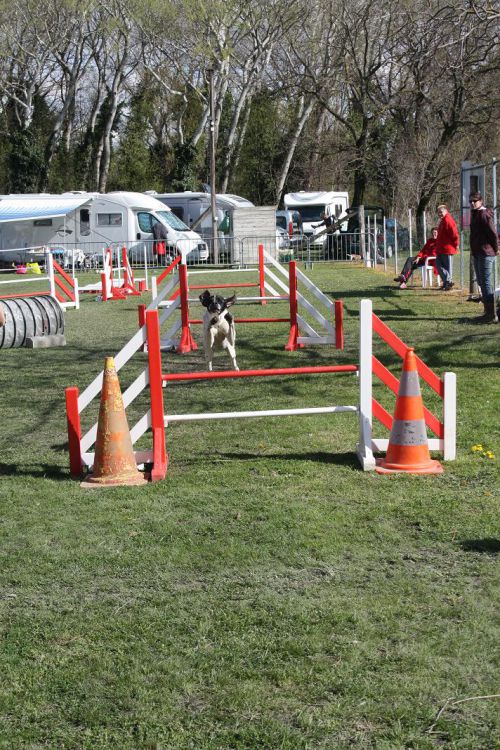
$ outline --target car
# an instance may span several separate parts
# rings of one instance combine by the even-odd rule
[[[278,250],[287,249],[290,247],[290,239],[287,232],[280,226],[276,226],[276,246]]]
[[[290,238],[302,235],[302,220],[299,212],[295,210],[286,210],[284,209],[276,211],[276,226],[286,232]]]

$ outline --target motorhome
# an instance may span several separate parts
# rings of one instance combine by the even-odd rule
[[[313,244],[324,244],[324,234],[315,239],[324,227],[316,228],[312,225],[318,224],[322,221],[321,213],[330,216],[339,217],[347,212],[349,199],[347,192],[322,191],[316,192],[299,191],[294,193],[287,193],[284,197],[284,206],[286,210],[299,211],[302,221],[302,230],[304,235],[311,240]],[[342,231],[347,231],[347,220],[341,227]]]
[[[142,258],[145,253],[150,260],[153,254],[153,225],[158,222],[164,225],[167,231],[167,245],[169,250],[181,254],[189,262],[208,260],[208,247],[197,233],[191,230],[165,205],[151,196],[133,192],[91,193],[75,191],[61,194],[0,195],[0,260],[17,261],[12,253],[1,252],[17,248],[19,260],[27,260],[31,254],[26,251],[31,248],[56,246],[83,251],[87,255],[95,254],[109,244],[123,244],[128,248],[129,254]]]
[[[209,238],[213,235],[211,211],[211,197],[209,193],[188,191],[175,193],[155,193],[151,191],[147,194],[166,204],[178,218],[190,227],[196,230],[202,237]],[[252,202],[240,196],[229,194],[216,194],[216,201],[217,223],[218,229],[226,234],[233,234],[233,223],[235,211],[239,208],[255,207]]]
[[[256,260],[258,243],[262,243],[268,252],[276,253],[280,246],[280,242],[275,223],[275,209],[271,206],[256,206],[250,201],[240,196],[232,194],[216,194],[216,214],[219,257],[228,262],[252,262]],[[148,194],[161,201],[170,208],[177,217],[199,233],[211,246],[213,237],[213,229],[211,211],[211,193],[189,191],[174,193],[156,193],[151,190]]]

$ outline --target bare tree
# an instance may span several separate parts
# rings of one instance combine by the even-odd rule
[[[404,68],[408,81],[392,111],[398,134],[392,152],[392,167],[389,178],[398,187],[404,174],[400,167],[404,157],[407,175],[411,175],[413,190],[412,202],[416,209],[418,239],[423,240],[423,215],[435,195],[446,182],[450,169],[456,168],[465,155],[467,133],[475,133],[476,142],[500,111],[500,104],[495,85],[499,67],[498,36],[489,19],[466,13],[457,13],[457,7],[444,6],[435,10],[425,2],[413,7],[409,17],[411,23],[406,27],[407,33],[401,40],[404,47]]]

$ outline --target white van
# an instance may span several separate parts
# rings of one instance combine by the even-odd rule
[[[218,243],[219,259],[225,262],[256,262],[258,244],[262,243],[268,252],[275,254],[280,247],[281,237],[276,228],[274,206],[256,206],[250,201],[240,196],[232,194],[216,194],[217,239]],[[178,193],[147,193],[166,204],[178,218],[200,234],[212,246],[213,232],[211,210],[211,198],[209,193],[185,191]]]
[[[187,191],[175,193],[155,193],[151,190],[148,194],[167,205],[180,220],[198,232],[203,238],[211,238],[213,233],[211,211],[211,199],[209,193]],[[252,202],[240,196],[229,194],[216,194],[217,225],[219,230],[225,234],[233,235],[233,222],[235,209],[255,206]]]
[[[208,248],[199,235],[191,230],[161,202],[150,196],[136,192],[90,193],[76,191],[59,195],[49,194],[9,195],[0,197],[0,249],[27,248],[53,245],[82,250],[87,255],[98,253],[106,244],[123,244],[128,248],[129,254],[137,254],[137,259],[142,260],[145,248],[150,261],[153,254],[153,242],[152,227],[157,221],[166,227],[168,248],[175,253],[180,253],[189,262],[207,261],[208,257]],[[15,261],[11,254],[0,253],[0,259]]]
[[[325,191],[313,192],[300,191],[298,192],[285,194],[284,199],[284,205],[286,210],[294,210],[299,211],[302,219],[302,230],[304,235],[312,239],[313,244],[323,244],[325,235],[319,236],[316,241],[315,236],[325,228],[323,227],[314,228],[312,224],[318,224],[322,221],[320,213],[324,212],[326,216],[331,216],[338,217],[346,213],[348,206],[348,192]],[[342,231],[347,231],[347,221],[341,225]]]

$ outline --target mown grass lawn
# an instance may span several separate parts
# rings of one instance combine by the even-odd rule
[[[361,471],[354,455],[358,424],[351,414],[172,425],[167,431],[170,465],[166,481],[145,487],[84,490],[69,478],[63,388],[75,384],[82,390],[102,367],[104,356],[115,354],[136,329],[136,303],[131,300],[104,305],[86,297],[79,312],[67,311],[66,348],[0,351],[1,652],[0,748],[160,750],[333,750],[346,748],[388,750],[491,750],[500,747],[499,700],[498,669],[498,555],[500,548],[498,493],[499,329],[470,323],[479,310],[458,293],[396,289],[391,275],[355,267],[330,265],[307,272],[323,291],[346,302],[346,349],[327,348],[285,353],[286,326],[239,326],[237,357],[241,368],[357,362],[359,299],[370,296],[376,313],[437,372],[456,371],[458,380],[458,455],[441,476],[381,476]],[[165,389],[166,412],[215,411],[357,403],[357,381],[352,374],[176,384]],[[165,370],[205,369],[200,352],[182,357],[164,355]],[[120,377],[123,389],[144,365],[141,353]],[[374,351],[399,376],[400,363],[378,342]],[[260,315],[261,310],[240,303],[239,315]],[[477,443],[494,452],[494,460],[470,449]],[[423,388],[425,403],[437,407],[429,391]],[[227,366],[222,353],[214,366]]]

